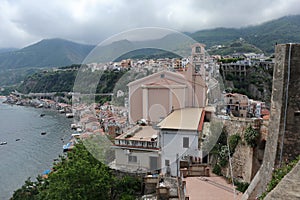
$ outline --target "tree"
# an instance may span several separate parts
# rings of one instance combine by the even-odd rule
[[[52,171],[49,175],[47,179],[40,179],[36,182],[31,182],[30,179],[26,181],[24,185],[13,194],[12,200],[30,199],[31,200],[54,200],[58,199],[63,200],[72,200],[117,199],[135,199],[136,194],[140,192],[141,186],[140,180],[133,177],[127,176],[120,178],[114,175],[110,169],[104,164],[99,161],[90,154],[82,143],[78,143],[67,155],[67,157],[61,157],[59,162],[55,163]]]

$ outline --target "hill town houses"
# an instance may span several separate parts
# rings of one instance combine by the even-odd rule
[[[218,63],[219,56],[208,56],[205,52],[205,45],[197,43],[192,46],[192,53],[188,58],[174,59],[140,60],[141,61],[124,60],[120,62],[100,64],[95,63],[86,65],[93,70],[126,70],[131,69],[141,74],[144,68],[155,73],[128,83],[128,99],[125,103],[125,109],[115,107],[107,103],[96,107],[96,118],[93,109],[89,110],[83,105],[73,107],[73,112],[80,113],[80,121],[73,125],[81,130],[80,138],[85,138],[92,134],[109,135],[113,138],[113,147],[116,159],[111,163],[111,167],[125,171],[162,173],[173,176],[178,176],[181,168],[186,167],[186,163],[209,163],[209,152],[205,152],[201,144],[205,136],[204,131],[207,123],[216,112],[219,119],[262,117],[268,120],[269,112],[263,102],[252,100],[242,94],[221,92],[215,77],[232,73],[243,78],[252,64],[253,54],[237,55],[245,60],[238,63]],[[37,107],[55,107],[66,112],[70,112],[72,106],[68,105],[58,104],[54,101],[39,97],[46,94],[30,94],[30,100],[18,99],[23,94],[15,94],[8,97],[8,101],[25,105],[30,103]],[[267,62],[261,57],[255,57],[254,63],[260,60],[259,66],[266,68],[272,68],[272,63]],[[118,90],[116,96],[125,96],[125,91]],[[225,73],[219,75],[219,69]],[[221,98],[221,104],[216,104]]]
[[[219,83],[212,75],[217,72],[218,67],[224,67],[217,64],[213,61],[214,65],[208,64],[210,60],[214,60],[214,56],[208,57],[205,53],[205,45],[197,43],[192,46],[192,52],[189,60],[185,60],[184,65],[176,63],[173,71],[167,70],[161,70],[153,74],[131,82],[127,85],[129,90],[128,109],[129,111],[128,120],[132,127],[115,138],[113,147],[115,151],[115,160],[111,167],[126,171],[159,173],[163,175],[176,176],[180,176],[180,169],[185,167],[191,163],[201,164],[205,167],[209,160],[209,154],[202,149],[203,131],[205,122],[209,122],[214,114],[218,106],[214,104],[217,98],[222,102],[221,111],[217,117],[224,119],[231,117],[247,118],[248,117],[262,117],[269,114],[265,107],[264,102],[256,101],[250,99],[245,95],[234,93],[219,93],[213,90],[221,90],[215,86]]]
[[[205,108],[207,101],[207,94],[208,88],[205,82],[205,77],[204,60],[205,52],[203,44],[195,44],[192,49],[192,62],[186,65],[185,69],[177,72],[168,71],[164,70],[146,77],[131,82],[127,85],[129,88],[129,122],[136,125],[127,131],[115,138],[114,146],[115,150],[115,167],[123,170],[136,171],[157,172],[168,175],[175,176],[179,176],[180,161],[188,157],[192,157],[197,160],[202,161],[201,146],[199,142],[201,135],[202,128],[206,113]]]

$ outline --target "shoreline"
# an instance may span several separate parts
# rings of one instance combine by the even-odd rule
[[[2,103],[12,104],[11,105],[25,106],[39,108],[43,108],[57,110],[62,112],[60,113],[72,113],[72,107],[70,104],[57,102],[53,100],[47,99],[39,99],[35,98],[33,99],[29,98],[25,98],[19,97],[15,95],[11,94],[12,95],[6,96],[3,97],[7,99]]]
[[[0,97],[1,117],[1,127],[4,129],[1,134],[0,141],[7,141],[7,145],[0,146],[2,153],[1,161],[2,163],[0,169],[5,173],[1,175],[2,182],[0,199],[8,199],[12,196],[13,192],[21,187],[29,176],[32,181],[39,175],[42,175],[44,171],[53,167],[53,162],[57,161],[60,155],[63,155],[62,145],[69,140],[72,132],[69,125],[73,122],[52,109],[42,109],[40,110],[33,107],[28,107],[12,106],[8,104],[4,104],[1,102],[5,99]],[[41,112],[45,112],[45,119],[39,116]],[[48,133],[45,136],[40,134],[44,131]],[[65,142],[63,143],[62,137]],[[16,139],[20,139],[17,142]],[[7,187],[5,184],[7,181]]]

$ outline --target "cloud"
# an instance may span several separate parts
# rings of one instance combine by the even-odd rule
[[[198,30],[217,27],[239,27],[256,24],[290,14],[300,14],[300,9],[297,5],[297,0],[267,0],[263,1],[255,0],[242,0],[238,1],[234,0],[212,0],[208,1],[200,0],[175,1],[169,0],[162,1],[148,0],[116,0],[112,1],[102,0],[63,0],[65,1],[55,0],[50,1],[42,0],[0,0],[0,47],[21,47],[45,38],[53,38],[58,37],[84,43],[96,44],[110,36],[129,29],[145,27],[161,27],[184,31],[192,32]]]

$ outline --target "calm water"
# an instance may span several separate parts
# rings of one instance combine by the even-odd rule
[[[67,119],[64,115],[51,110],[38,109],[27,107],[14,106],[2,104],[3,99],[0,99],[0,142],[7,141],[7,145],[0,145],[0,200],[5,200],[10,198],[15,190],[22,186],[28,177],[32,177],[32,181],[38,174],[42,174],[44,170],[50,169],[55,158],[58,158],[58,154],[62,154],[62,145],[68,141],[72,132],[70,129],[71,119]],[[40,113],[44,113],[45,117],[40,117]],[[41,132],[46,132],[46,135],[41,135]],[[18,141],[15,139],[21,139]]]

